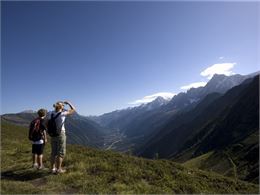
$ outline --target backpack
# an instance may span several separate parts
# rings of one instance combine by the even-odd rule
[[[57,114],[56,115],[54,118],[54,113],[51,114],[51,118],[52,119],[48,120],[48,133],[51,137],[55,137],[60,135],[61,131],[61,127],[59,128],[58,128],[56,123],[56,119],[60,116],[61,112],[60,112]]]
[[[29,130],[29,137],[28,135],[29,140],[34,141],[38,141],[42,139],[43,137],[43,133],[41,127],[41,119],[39,118],[37,118],[33,120],[30,125]]]

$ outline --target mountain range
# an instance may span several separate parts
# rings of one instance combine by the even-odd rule
[[[165,125],[161,130],[141,147],[136,150],[136,154],[146,157],[151,158],[155,157],[172,159],[179,162],[185,162],[200,156],[210,154],[207,159],[200,162],[198,168],[202,168],[208,170],[213,170],[227,175],[258,183],[259,175],[259,162],[259,75],[254,78],[250,78],[246,80],[241,84],[228,90],[225,94],[213,93],[209,94],[192,109],[188,111],[182,111],[169,121]]]
[[[82,116],[77,113],[76,113],[66,118],[66,127],[67,131],[66,132],[68,136],[68,143],[77,144],[86,146],[90,146],[98,148],[102,148],[103,147],[104,139],[105,135],[109,132],[106,129],[88,118],[84,116]],[[5,114],[1,116],[2,120],[13,123],[14,124],[29,127],[30,122],[35,118],[37,117],[37,113],[33,111],[27,112],[29,111],[24,111],[19,113],[13,114]]]
[[[176,95],[170,100],[166,100],[160,97],[149,103],[138,106],[115,111],[98,116],[87,117],[75,114],[68,118],[66,123],[69,143],[82,145],[131,153],[131,154],[147,158],[163,158],[182,163],[187,166],[217,172],[227,176],[252,182],[258,183],[259,173],[259,152],[259,79],[259,72],[247,75],[233,75],[229,76],[221,75],[214,75],[204,87],[192,88],[186,92],[182,92]],[[27,126],[32,119],[37,115],[34,112],[30,111],[14,114],[7,114],[0,116],[3,120],[20,125]]]
[[[233,87],[238,85],[247,79],[251,78],[259,73],[258,72],[247,75],[239,75],[239,74],[228,76],[215,74],[205,87],[192,88],[186,92],[182,92],[173,97],[170,101],[166,100],[161,100],[164,98],[160,97],[152,102],[137,107],[114,111],[100,116],[90,118],[102,126],[111,129],[116,129],[121,132],[121,136],[123,134],[114,146],[114,149],[121,151],[136,150],[134,149],[138,148],[158,133],[159,133],[162,128],[179,113],[188,111],[192,109],[209,94],[214,93],[223,94]]]
[[[126,135],[124,139],[117,143],[118,150],[122,149],[122,145],[129,144],[132,148],[132,154],[149,158],[164,158],[179,162],[195,165],[197,168],[215,171],[225,175],[257,183],[259,178],[259,162],[258,158],[259,144],[258,138],[259,134],[259,72],[245,76],[239,75],[226,76],[224,75],[214,75],[205,87],[193,88],[184,93],[180,93],[167,102],[148,111],[144,105],[140,106],[136,108],[117,111],[115,118],[114,112],[103,115],[99,117],[99,124],[108,127],[118,128]],[[193,159],[196,163],[188,162]]]

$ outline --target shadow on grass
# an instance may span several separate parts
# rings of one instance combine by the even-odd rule
[[[24,169],[18,169],[12,170],[1,172],[1,179],[17,181],[29,181],[34,180],[40,178],[42,178],[50,174],[48,171],[41,171],[30,169],[26,169],[22,168]]]
[[[50,175],[52,173],[50,173],[46,170],[41,170],[41,171],[30,169],[22,168],[24,169],[17,169],[13,170],[5,171],[1,173],[1,180],[18,181],[22,181],[31,183],[34,187],[41,187],[46,185],[48,180],[46,176]],[[64,191],[57,193],[64,194],[73,194],[78,193],[79,190],[73,187],[68,186],[67,185],[65,189],[63,189]]]

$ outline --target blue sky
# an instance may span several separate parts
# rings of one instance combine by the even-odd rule
[[[17,112],[28,109],[36,110],[41,107],[50,110],[53,103],[59,100],[69,100],[74,103],[79,113],[85,115],[95,115],[127,107],[139,102],[145,102],[149,97],[161,92],[173,94],[188,89],[188,85],[196,83],[200,85],[208,81],[213,71],[229,75],[234,73],[247,74],[259,70],[258,54],[259,50],[259,3],[235,2],[237,3],[225,2],[214,3],[208,2],[67,2],[52,2],[1,2],[1,35],[2,63],[1,67],[2,79],[2,113]]]

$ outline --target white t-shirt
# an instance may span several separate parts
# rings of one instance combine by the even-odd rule
[[[68,111],[66,110],[62,111],[61,113],[55,121],[56,121],[57,127],[61,127],[61,131],[64,132],[65,132],[65,121],[67,114],[68,116]],[[50,111],[47,116],[48,118],[49,119],[50,119],[52,114],[54,114],[54,118],[59,112],[54,111]]]
[[[43,144],[44,143],[43,139],[41,139],[37,141],[32,141],[32,144],[38,144],[36,145],[40,144]]]

